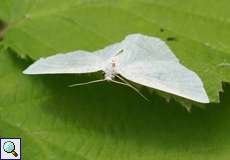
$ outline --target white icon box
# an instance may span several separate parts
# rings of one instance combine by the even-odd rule
[[[21,160],[21,139],[19,138],[0,138],[1,149],[0,160]]]

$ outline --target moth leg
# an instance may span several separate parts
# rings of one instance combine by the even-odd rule
[[[105,79],[99,79],[101,80],[96,80],[82,83],[72,84],[74,85],[69,85],[69,87],[81,86],[84,85],[96,83],[106,81]]]
[[[111,80],[112,82],[124,85],[129,87],[135,91],[137,93],[143,98],[147,101],[151,101],[146,97],[136,88],[127,81],[120,76],[118,75],[114,75],[122,81],[124,82],[114,81],[116,80]]]

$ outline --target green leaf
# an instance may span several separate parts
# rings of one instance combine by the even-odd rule
[[[165,160],[172,159],[176,160],[213,159],[229,160],[230,156],[230,123],[229,119],[230,109],[230,86],[226,85],[219,104],[208,104],[206,109],[193,108],[190,114],[175,101],[168,103],[162,98],[155,94],[150,97],[151,103],[146,102],[129,88],[113,84],[105,83],[68,89],[68,85],[93,79],[101,75],[96,74],[86,75],[25,76],[21,72],[32,62],[20,58],[28,56],[33,59],[58,53],[81,49],[92,51],[121,40],[129,33],[137,32],[158,37],[165,39],[170,36],[176,36],[176,41],[167,42],[174,52],[184,65],[198,73],[204,82],[209,96],[213,102],[217,102],[219,98],[219,91],[222,91],[222,82],[230,82],[230,40],[229,23],[230,13],[228,0],[213,1],[203,0],[193,0],[185,2],[181,0],[164,0],[160,1],[140,0],[133,1],[129,0],[106,1],[100,0],[90,1],[62,0],[0,0],[0,19],[8,25],[0,33],[4,33],[4,38],[0,45],[0,137],[22,137],[22,147],[23,159],[49,159],[106,160],[110,159],[121,160],[150,160],[154,159]],[[8,47],[13,50],[3,50]]]
[[[227,0],[221,0],[217,3],[206,0],[201,1],[193,0],[186,2],[179,0],[150,1],[146,0],[138,0],[134,2],[129,0],[105,1],[100,0],[94,1],[81,1],[67,0],[63,1],[59,0],[44,0],[40,1],[30,0],[23,0],[19,2],[18,0],[2,0],[0,7],[0,18],[9,24],[4,36],[4,45],[9,47],[16,51],[21,57],[28,56],[34,59],[41,57],[47,56],[61,52],[65,52],[82,49],[83,50],[94,50],[105,47],[107,45],[122,40],[128,33],[139,32],[145,34],[159,37],[165,39],[170,36],[176,36],[177,40],[167,43],[185,66],[194,71],[201,77],[205,85],[208,95],[212,102],[219,102],[219,92],[222,91],[222,82],[230,82],[230,68],[228,65],[230,62],[230,33],[229,31],[230,25],[229,21],[230,15],[229,5]],[[164,29],[164,32],[159,31]]]
[[[175,159],[173,160],[215,159],[228,160],[230,156],[230,140],[229,136],[230,130],[230,122],[229,118],[230,110],[229,106],[230,100],[230,85],[226,86],[226,91],[219,104],[209,104],[206,109],[193,108],[192,112],[189,113],[177,103],[173,101],[168,103],[157,95],[152,96],[151,103],[145,101],[129,88],[108,83],[104,83],[74,88],[65,87],[78,81],[74,79],[88,80],[92,77],[82,76],[65,76],[61,75],[57,76],[27,76],[22,74],[22,70],[28,65],[28,62],[19,58],[14,53],[0,49],[0,108],[1,112],[0,117],[0,137],[22,137],[22,147],[23,159],[31,159],[32,156],[34,160],[47,159],[54,159],[101,160],[106,160],[110,159],[123,160],[148,160],[157,159],[162,160]]]

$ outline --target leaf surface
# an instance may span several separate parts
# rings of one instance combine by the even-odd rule
[[[230,31],[230,13],[228,0],[221,0],[217,2],[213,0],[193,0],[186,2],[179,0],[164,0],[160,1],[140,0],[133,1],[129,0],[116,0],[110,1],[96,0],[90,1],[62,0],[0,0],[0,19],[8,25],[5,29],[0,31],[0,37],[4,33],[0,46],[0,132],[0,137],[22,137],[23,146],[23,159],[61,159],[98,160],[150,160],[154,159],[165,160],[173,159],[177,160],[212,159],[228,160],[230,156],[230,141],[229,137],[230,129],[229,115],[230,93],[229,85],[225,86],[220,103],[207,105],[206,109],[193,108],[190,114],[174,101],[168,103],[163,99],[155,94],[150,97],[151,103],[146,102],[130,89],[123,86],[105,83],[73,88],[67,88],[71,84],[96,79],[100,75],[84,75],[26,76],[21,73],[31,62],[20,58],[28,56],[34,60],[61,52],[67,52],[81,49],[93,51],[104,47],[112,43],[120,41],[128,34],[137,32],[161,38],[165,40],[169,37],[176,36],[176,41],[167,42],[170,47],[183,64],[195,72],[202,78],[210,99],[214,102],[219,102],[219,93],[222,89],[222,82],[230,82]],[[8,50],[4,48],[9,48],[15,51]]]
[[[128,34],[136,32],[159,37],[163,39],[172,36],[176,36],[176,41],[167,42],[170,47],[185,66],[194,71],[201,77],[204,82],[207,92],[212,102],[219,102],[219,92],[222,91],[222,82],[230,82],[230,69],[228,65],[230,62],[230,33],[229,31],[230,25],[229,21],[230,15],[229,5],[227,0],[214,1],[203,1],[193,0],[185,3],[181,0],[169,1],[171,0],[157,1],[140,0],[133,2],[128,0],[116,1],[81,1],[65,0],[67,1],[42,0],[38,1],[34,0],[25,0],[21,1],[13,0],[2,0],[0,8],[0,16],[9,26],[5,32],[3,44],[15,50],[21,56],[29,56],[34,59],[60,53],[76,50],[89,50],[91,51],[102,48],[109,44],[122,40]]]
[[[23,75],[21,73],[24,67],[28,65],[28,62],[22,60],[12,53],[6,53],[6,51],[0,51],[0,86],[1,90],[0,95],[0,107],[1,111],[0,120],[1,122],[0,137],[21,137],[23,145],[23,155],[24,159],[31,159],[31,155],[36,159],[68,159],[91,160],[106,160],[110,159],[123,160],[150,160],[155,159],[166,160],[171,159],[180,160],[185,159],[189,160],[198,159],[218,159],[225,160],[229,159],[230,140],[229,138],[230,128],[229,115],[230,113],[229,102],[230,97],[229,86],[226,86],[226,91],[219,104],[212,104],[207,106],[207,109],[202,109],[194,108],[190,114],[177,103],[173,101],[169,103],[155,94],[151,103],[146,102],[134,92],[128,88],[104,83],[96,85],[77,87],[79,88],[68,88],[67,85],[78,81],[75,76],[36,76],[32,77]],[[89,80],[90,77],[85,77],[80,80]]]

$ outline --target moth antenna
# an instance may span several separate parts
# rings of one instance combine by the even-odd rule
[[[124,82],[121,82],[113,80],[111,81],[113,82],[124,85],[129,87],[135,91],[137,93],[143,98],[147,101],[151,101],[146,97],[136,88],[127,81],[120,76],[118,75],[114,75],[122,81]]]
[[[122,49],[118,51],[115,56],[116,56],[120,54],[125,50]]]
[[[105,79],[99,79],[101,80],[96,80],[82,83],[72,84],[74,85],[69,85],[69,87],[81,86],[84,85],[96,83],[106,81]]]

